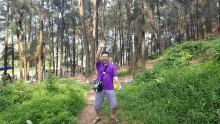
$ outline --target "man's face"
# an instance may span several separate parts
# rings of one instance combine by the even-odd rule
[[[109,60],[108,54],[102,54],[101,59],[101,61],[105,64],[107,64]]]

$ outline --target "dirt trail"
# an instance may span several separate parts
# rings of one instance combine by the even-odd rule
[[[95,118],[95,111],[93,106],[94,100],[94,92],[92,90],[88,90],[86,94],[87,101],[85,106],[80,115],[81,116],[78,116],[79,121],[78,124],[91,124],[92,122]],[[92,79],[96,78],[96,76],[95,74],[92,76],[86,79],[83,75],[79,74],[80,75],[76,75],[74,78],[70,78],[77,81],[78,82],[85,83],[91,85],[92,83]],[[111,119],[110,121],[110,117],[106,117],[105,115],[101,114],[101,120],[96,124],[105,124],[114,123]],[[130,75],[126,75],[128,76],[120,77],[119,78],[119,83],[120,81],[122,85],[127,84],[126,81],[130,79],[131,79],[132,76]],[[147,61],[146,64],[146,68],[150,68],[149,69],[153,68],[154,63],[155,65],[156,60],[151,60],[153,61]],[[121,70],[125,71],[127,67],[121,67],[120,72]],[[127,122],[119,122],[122,124],[127,124]],[[123,90],[123,85],[122,87],[122,92]]]

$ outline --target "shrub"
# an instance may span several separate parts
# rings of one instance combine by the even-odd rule
[[[133,69],[129,69],[129,71],[123,72],[118,72],[118,77],[123,77],[127,75],[131,74],[132,70]]]
[[[85,94],[86,90],[91,87],[74,82],[70,80],[61,81],[61,80],[54,78],[50,78],[36,85],[27,85],[23,82],[19,82],[17,85],[13,86],[15,91],[24,91],[22,97],[17,96],[16,92],[11,93],[9,96],[17,101],[10,105],[10,107],[5,107],[5,109],[0,112],[0,123],[13,123],[17,124],[24,123],[28,120],[32,121],[32,123],[52,123],[56,124],[67,123],[75,123],[78,121],[74,117],[79,113],[85,104]],[[28,94],[28,99],[23,97]]]
[[[220,122],[220,92],[219,94],[220,88],[220,66],[219,62],[220,58],[220,38],[217,38],[212,41],[190,42],[185,42],[179,45],[175,45],[169,49],[165,50],[164,55],[159,58],[153,70],[146,71],[135,76],[135,80],[134,82],[122,87],[123,92],[116,91],[118,103],[119,113],[121,120],[126,120],[130,123],[216,123]],[[198,63],[190,66],[188,62],[192,59],[202,57],[203,63]],[[103,108],[104,113],[109,112],[107,101],[105,100]]]
[[[174,68],[170,70],[165,70],[161,73],[147,72],[137,75],[134,82],[123,88],[123,92],[117,92],[118,102],[118,107],[121,112],[120,114],[124,113],[130,124],[131,123],[213,123],[220,122],[219,118],[219,108],[220,96],[219,92],[220,88],[219,82],[220,78],[220,65],[216,63],[206,63],[204,64],[199,64],[192,66],[188,66],[181,68]]]

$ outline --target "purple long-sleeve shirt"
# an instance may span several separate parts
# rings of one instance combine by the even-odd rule
[[[117,76],[117,71],[115,65],[108,62],[107,65],[108,66],[105,74],[102,81],[104,87],[103,90],[114,90],[113,81],[113,77]],[[103,74],[104,70],[106,66],[105,67],[104,63],[99,60],[97,64],[96,62],[97,74],[97,79],[101,80],[101,78]]]

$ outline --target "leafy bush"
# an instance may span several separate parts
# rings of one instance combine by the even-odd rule
[[[0,112],[0,123],[13,123],[17,124],[24,123],[28,120],[30,120],[34,123],[52,123],[56,124],[67,123],[75,123],[78,121],[74,117],[80,112],[83,107],[85,103],[85,94],[86,90],[91,87],[74,82],[69,80],[62,81],[58,79],[50,78],[49,79],[36,85],[28,85],[23,82],[20,82],[13,86],[5,88],[8,89],[13,89],[14,91],[9,93],[8,98],[12,98],[17,102],[13,102],[10,106],[4,107],[4,110]],[[22,95],[17,95],[19,91],[23,91]],[[7,98],[5,101],[9,101]]]
[[[202,57],[203,59],[203,61],[220,61],[220,54],[219,56],[220,50],[220,39],[219,37],[212,41],[205,41],[187,42],[183,42],[183,43],[179,45],[175,45],[168,49],[164,51],[164,55],[158,59],[158,60],[155,66],[154,67],[155,70],[158,71],[161,69],[173,68],[175,66],[182,67],[188,65],[189,65],[189,61],[194,59],[195,58]]]
[[[199,123],[219,123],[220,121],[220,76],[220,65],[219,60],[220,46],[220,38],[216,38],[214,41],[186,42],[179,45],[176,45],[165,51],[164,56],[162,56],[154,67],[154,70],[147,71],[136,75],[134,82],[122,87],[122,92],[116,91],[118,103],[119,113],[121,120],[126,120],[130,123]],[[200,56],[203,60],[203,63],[199,63],[189,66],[189,61]],[[109,113],[107,101],[105,100],[103,108],[104,113]]]
[[[220,86],[219,82],[220,78],[220,65],[216,63],[207,63],[203,64],[199,64],[192,66],[187,66],[183,68],[174,68],[170,70],[165,70],[159,74],[157,74],[152,71],[147,72],[140,74],[136,75],[135,81],[127,86],[123,87],[123,92],[117,92],[118,106],[121,112],[119,114],[123,115],[128,119],[129,123],[194,123],[213,123],[220,122],[220,105],[218,104],[220,101]]]
[[[130,68],[129,71],[123,72],[118,72],[118,77],[123,77],[127,75],[131,74],[132,70]]]

